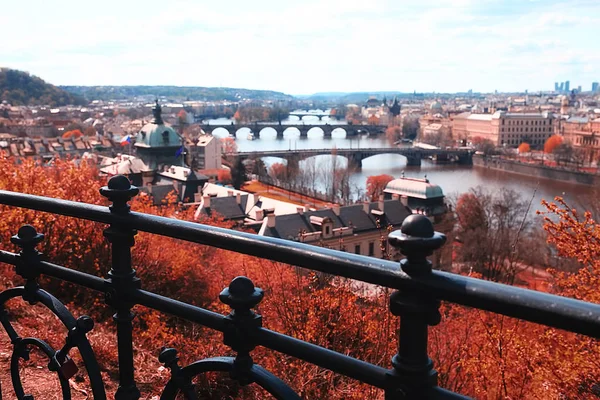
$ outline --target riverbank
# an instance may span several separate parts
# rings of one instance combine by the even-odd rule
[[[476,167],[496,170],[533,177],[585,185],[600,185],[600,175],[584,172],[565,169],[558,167],[521,162],[517,160],[503,159],[497,156],[483,156],[475,155],[473,158],[473,165]]]

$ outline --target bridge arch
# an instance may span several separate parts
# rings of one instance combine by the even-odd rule
[[[283,138],[290,139],[298,138],[302,135],[299,129],[295,127],[288,127],[283,130],[282,134]]]
[[[272,127],[266,127],[262,128],[258,127],[258,133],[255,132],[255,136],[257,136],[261,138],[262,139],[276,139],[278,134],[276,129]]]
[[[337,128],[333,128],[331,132],[331,137],[334,138],[344,138],[348,137],[347,133],[345,129],[340,127],[335,127]]]
[[[310,138],[321,138],[325,136],[325,132],[324,129],[318,126],[314,126],[308,130],[307,133],[307,137]]]
[[[223,127],[217,127],[213,129],[211,130],[213,131],[206,131],[204,132],[209,133],[215,137],[220,138],[225,138],[230,137],[230,133],[229,130],[228,130]]]

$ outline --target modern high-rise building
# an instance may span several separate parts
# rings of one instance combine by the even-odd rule
[[[569,92],[570,90],[570,81],[566,80],[568,81],[565,81],[565,92]]]
[[[599,83],[597,82],[592,82],[592,93],[595,93],[599,91]]]
[[[561,82],[559,86],[559,91],[562,92],[564,91],[564,82]]]
[[[554,84],[554,91],[557,92],[559,91],[559,84],[560,83],[556,82]]]
[[[577,92],[580,93],[582,93],[582,87],[580,84],[577,88]]]

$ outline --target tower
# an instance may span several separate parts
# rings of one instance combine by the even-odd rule
[[[181,158],[184,152],[182,139],[172,127],[164,123],[161,113],[162,109],[157,99],[156,103],[152,110],[153,114],[153,118],[151,122],[143,127],[137,134],[134,146],[137,154],[151,169],[156,169],[163,165],[174,165],[181,164]]]

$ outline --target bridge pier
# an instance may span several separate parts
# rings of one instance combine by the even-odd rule
[[[347,156],[348,162],[348,167],[351,168],[358,170],[362,169],[362,164],[363,156],[362,152],[353,152],[348,158]]]
[[[421,159],[420,155],[406,155],[407,161],[407,166],[421,166]]]
[[[300,138],[307,138],[308,130],[309,132],[310,128],[298,127],[298,128],[300,132]]]

